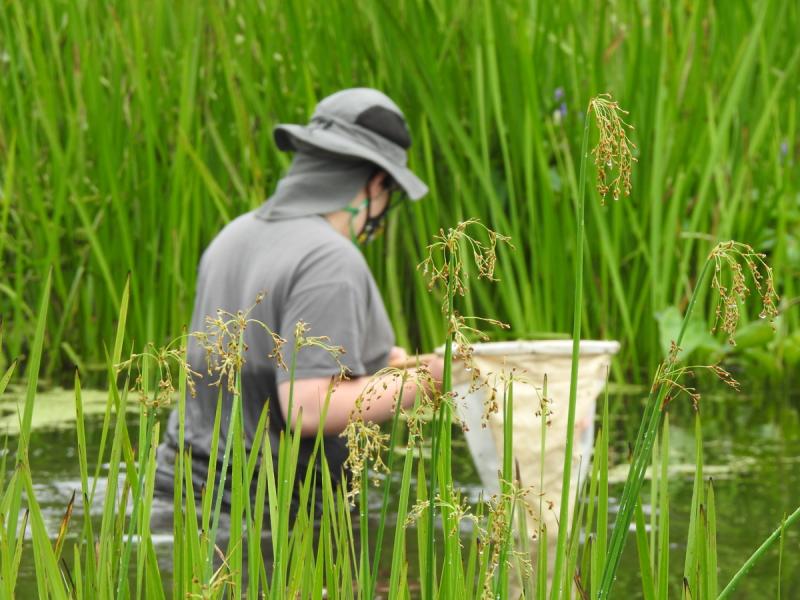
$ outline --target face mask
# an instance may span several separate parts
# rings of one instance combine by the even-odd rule
[[[345,207],[345,211],[351,215],[349,223],[351,241],[357,245],[361,245],[369,243],[381,235],[385,229],[385,220],[390,210],[400,203],[392,201],[392,197],[393,193],[400,189],[393,179],[387,175],[383,183],[384,189],[389,192],[389,197],[386,205],[384,209],[379,215],[371,216],[371,198],[368,194],[366,198],[359,207]],[[368,214],[366,220],[360,232],[356,234],[353,226],[353,222],[365,207]]]
[[[370,199],[368,196],[367,201],[367,218],[361,231],[358,236],[358,242],[362,244],[371,242],[382,234],[385,229],[385,220],[391,206],[391,199],[387,202],[386,206],[382,212],[375,216],[370,216]]]

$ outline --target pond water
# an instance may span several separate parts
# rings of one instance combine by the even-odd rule
[[[782,518],[800,506],[800,395],[765,391],[757,395],[703,396],[701,411],[704,446],[704,476],[713,480],[717,513],[717,541],[720,590],[753,552],[780,524]],[[694,444],[693,413],[685,406],[672,411],[670,423],[670,513],[672,597],[680,597],[680,581],[684,560],[694,473]],[[754,599],[778,598],[778,544],[756,565],[734,594],[733,598]],[[781,575],[781,598],[797,598],[800,585],[800,528],[786,530]],[[618,578],[617,591],[628,590],[628,594],[618,597],[641,598],[635,543],[630,536]],[[636,403],[627,398],[615,411],[619,416],[615,421],[616,439],[634,439],[638,422]],[[621,458],[626,445],[618,442],[617,457]],[[611,491],[612,496],[621,492],[622,484],[616,484]]]
[[[800,505],[800,395],[766,392],[755,395],[703,397],[702,415],[706,475],[713,477],[716,497],[720,584],[724,585],[747,557],[779,524],[782,517]],[[38,427],[31,436],[31,461],[37,496],[45,511],[49,530],[55,534],[72,493],[80,490],[74,424],[70,424],[66,409],[61,419],[51,419]],[[671,415],[671,465],[670,473],[672,597],[679,597],[679,585],[683,564],[694,469],[694,445],[693,416],[686,406],[675,406]],[[610,403],[613,423],[611,459],[619,464],[612,472],[611,503],[619,495],[628,441],[634,439],[641,408],[639,396],[611,396]],[[751,572],[733,597],[753,599],[777,597],[778,553],[777,546]],[[791,598],[800,585],[800,529],[796,527],[786,533],[781,582],[782,597]],[[621,598],[641,598],[638,564],[634,541],[630,536],[613,596]],[[464,440],[456,435],[453,455],[460,457],[453,474],[469,497],[477,498],[480,491],[479,478],[471,462]],[[36,596],[33,563],[28,547],[17,586],[18,596],[24,598]],[[164,575],[169,578],[171,550],[171,531],[166,527],[153,535]],[[87,417],[87,444],[91,461],[100,443],[100,416]],[[74,540],[84,513],[78,494],[70,528]],[[99,525],[103,488],[101,480],[97,504],[87,512]],[[131,415],[131,434],[135,435],[136,417]],[[169,512],[170,506],[166,503],[155,509]],[[43,397],[40,406],[51,404]],[[393,536],[389,530],[387,537],[389,545]]]

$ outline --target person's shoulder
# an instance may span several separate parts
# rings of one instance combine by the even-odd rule
[[[237,216],[224,225],[213,238],[209,246],[217,244],[223,244],[232,240],[242,242],[252,238],[254,233],[258,228],[258,224],[252,211]]]
[[[244,253],[244,248],[253,237],[249,231],[252,227],[251,213],[245,213],[236,217],[224,225],[211,240],[203,251],[200,263],[201,267],[211,261],[217,262],[221,260],[227,260],[230,256]]]
[[[369,268],[363,255],[355,244],[332,228],[324,218],[302,218],[303,224],[297,229],[297,238],[295,243],[304,247],[304,251],[300,252],[302,256],[298,265],[298,275],[307,274],[317,277],[323,276],[334,277],[339,280],[353,284],[356,280],[366,282],[371,276]]]
[[[305,242],[319,254],[324,256],[331,260],[346,264],[366,265],[363,255],[353,242],[338,232],[322,217],[310,217],[302,220],[306,222],[301,234],[306,236]]]

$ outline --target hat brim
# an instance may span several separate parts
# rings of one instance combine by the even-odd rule
[[[316,128],[310,129],[302,125],[288,124],[282,124],[275,127],[273,133],[277,147],[282,151],[301,151],[303,143],[338,155],[360,158],[374,163],[386,171],[406,193],[411,200],[416,201],[420,199],[428,193],[428,186],[406,167],[393,162],[377,152],[342,135],[322,128]]]

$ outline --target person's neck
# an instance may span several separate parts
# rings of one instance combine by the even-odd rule
[[[359,231],[363,225],[362,220],[362,216],[355,217],[349,212],[345,210],[340,210],[335,212],[329,213],[324,216],[325,218],[335,230],[348,239],[352,237],[351,226],[355,231]],[[367,195],[362,193],[353,199],[349,206],[356,208],[360,207]]]
[[[336,231],[345,237],[350,238],[349,221],[352,216],[343,211],[337,211],[337,212],[326,214],[325,218],[333,228]]]

